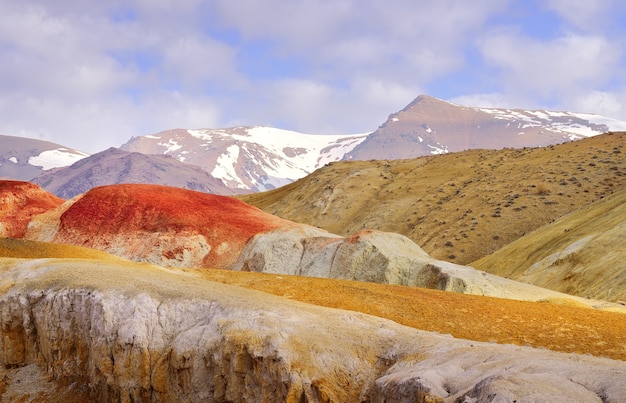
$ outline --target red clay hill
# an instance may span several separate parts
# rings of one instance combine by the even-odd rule
[[[63,211],[56,211],[37,217],[25,238],[84,246],[105,251],[134,260],[143,261],[169,266],[229,267],[235,261],[246,242],[255,234],[281,227],[289,227],[297,224],[269,214],[257,208],[233,198],[166,186],[142,184],[126,184],[97,187],[89,191],[72,203]]]
[[[19,238],[23,237],[26,233],[27,227],[32,217],[52,209],[66,201],[45,191],[38,186],[28,182],[8,180],[0,180],[0,236],[4,237]]]

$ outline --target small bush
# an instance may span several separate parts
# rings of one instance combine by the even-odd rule
[[[537,195],[546,195],[550,193],[551,191],[548,185],[547,184],[542,182],[537,185],[535,189]]]

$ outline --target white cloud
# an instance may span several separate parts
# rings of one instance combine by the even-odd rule
[[[545,0],[545,6],[555,12],[562,18],[566,24],[585,31],[599,31],[611,24],[615,13],[623,12],[623,4],[618,0],[604,0],[600,1],[578,0]]]
[[[513,107],[572,107],[584,111],[587,107],[625,116],[623,37],[604,30],[607,24],[618,30],[619,1],[550,0],[527,13],[547,11],[560,18],[559,37],[539,37],[506,26],[494,27],[500,16],[520,5],[510,0],[450,0],[432,1],[398,0],[386,2],[375,0],[263,0],[177,0],[112,0],[101,2],[82,0],[0,0],[0,133],[42,137],[88,151],[96,151],[106,144],[119,146],[131,136],[177,127],[218,127],[233,124],[269,124],[305,132],[359,132],[372,130],[427,89],[435,88],[442,83],[454,102]],[[484,73],[481,62],[488,63]]]
[[[626,102],[626,91],[620,93],[616,92],[592,91],[593,92],[580,94],[570,101],[570,110],[585,112],[594,111],[592,112],[613,118],[624,115]]]
[[[612,42],[601,36],[587,36],[570,34],[546,41],[532,39],[516,32],[493,32],[479,45],[484,57],[494,67],[501,71],[505,89],[508,93],[549,99],[554,97],[561,98],[576,92],[603,85],[611,79],[613,70],[619,68],[621,50]]]

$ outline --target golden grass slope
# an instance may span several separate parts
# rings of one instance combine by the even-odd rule
[[[529,283],[569,294],[611,301],[621,301],[626,305],[626,190],[622,190],[612,195],[584,207],[515,241],[492,254],[472,263],[474,267],[494,274]]]
[[[607,196],[626,186],[626,133],[610,133],[590,138],[542,148],[491,150],[476,150],[405,160],[383,161],[345,161],[333,163],[292,184],[267,192],[241,196],[239,198],[268,212],[293,221],[309,224],[343,236],[365,228],[400,233],[409,237],[433,257],[461,264],[467,264],[491,253],[530,232],[576,209]]]

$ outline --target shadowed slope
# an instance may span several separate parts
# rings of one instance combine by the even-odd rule
[[[474,267],[498,275],[533,284],[565,293],[610,301],[626,301],[626,190],[622,190],[613,195],[584,207],[515,241],[492,254],[472,263]]]
[[[153,185],[114,185],[95,188],[65,206],[65,211],[56,211],[37,217],[26,237],[35,240],[67,243],[107,251],[126,258],[170,265],[217,267],[226,267],[236,259],[241,249],[250,237],[259,232],[295,224],[271,215],[231,197],[213,195],[184,189]],[[58,229],[50,231],[56,220]]]
[[[39,214],[52,209],[62,204],[65,201],[45,191],[38,186],[27,182],[6,180],[0,181],[0,236],[21,238],[25,234],[28,224],[32,217]]]
[[[348,161],[333,163],[294,183],[272,191],[238,197],[268,212],[293,221],[320,227],[343,236],[365,228],[400,233],[410,238],[434,258],[467,264],[497,250],[516,239],[576,209],[626,187],[626,133],[612,133],[550,147],[530,149],[477,150],[406,160],[384,161]]]

